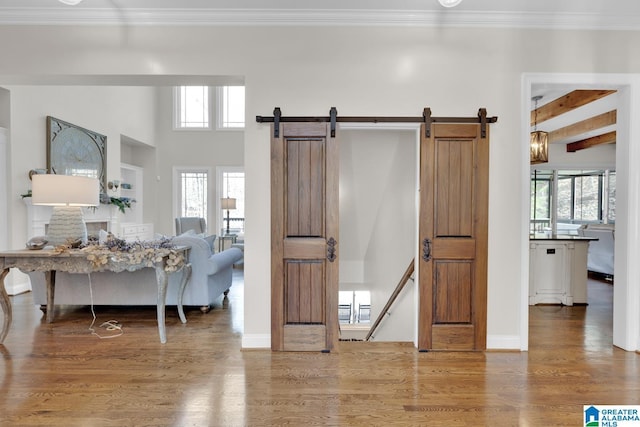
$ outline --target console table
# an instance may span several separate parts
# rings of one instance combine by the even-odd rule
[[[98,265],[90,260],[87,252],[80,250],[69,250],[62,252],[54,250],[19,250],[0,252],[0,306],[4,314],[3,324],[0,330],[0,344],[4,341],[12,321],[12,307],[6,290],[4,281],[11,268],[17,268],[24,272],[41,271],[45,274],[47,286],[47,304],[46,319],[47,323],[53,322],[54,313],[55,279],[57,271],[88,274],[92,272],[103,271],[112,271],[117,272],[138,270],[144,268],[150,267],[155,269],[158,289],[157,304],[157,318],[159,334],[161,343],[166,343],[165,318],[165,305],[168,282],[168,275],[167,268],[171,252],[182,255],[183,261],[178,265],[172,265],[170,270],[182,271],[183,276],[180,285],[177,304],[179,316],[182,323],[186,323],[186,319],[182,305],[183,292],[191,275],[191,265],[188,261],[190,247],[178,247],[170,250],[164,249],[152,262],[142,259],[138,262],[124,261],[115,256],[109,257]]]

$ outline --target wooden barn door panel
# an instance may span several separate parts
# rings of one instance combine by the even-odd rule
[[[484,350],[486,346],[486,286],[488,191],[488,129],[486,138],[480,138],[480,124],[432,124],[430,137],[426,137],[423,124],[421,146],[421,163],[420,238],[421,244],[420,279],[419,348],[423,350]]]
[[[330,351],[335,348],[337,337],[338,262],[337,257],[338,222],[338,155],[336,139],[330,136],[328,125],[324,123],[282,123],[280,127],[279,137],[272,137],[272,187],[272,349],[279,351]]]

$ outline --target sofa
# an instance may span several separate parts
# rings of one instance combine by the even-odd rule
[[[579,235],[587,237],[594,237],[599,240],[589,241],[587,268],[588,271],[610,276],[614,276],[615,244],[615,226],[611,224],[585,224],[579,230]]]
[[[90,290],[88,275],[57,272],[56,277],[54,304],[62,305],[155,305],[157,301],[157,283],[154,268],[145,268],[134,272],[100,272],[92,273],[90,278],[91,286]],[[204,237],[191,233],[172,237],[172,241],[176,246],[190,246],[189,261],[192,266],[192,275],[186,286],[183,297],[183,306],[197,306],[204,312],[209,311],[222,295],[223,304],[232,283],[233,264],[239,261],[243,256],[242,251],[236,248],[230,248],[219,253],[213,252],[215,236]],[[46,284],[43,272],[30,272],[34,303],[46,309]],[[165,305],[177,305],[177,298],[182,272],[177,272],[169,275],[169,280]]]

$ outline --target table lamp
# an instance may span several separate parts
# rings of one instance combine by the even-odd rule
[[[49,244],[56,246],[80,239],[83,243],[87,243],[87,231],[81,207],[86,206],[99,206],[99,179],[77,176],[50,174],[39,174],[32,177],[32,205],[53,206],[53,210],[49,223],[47,238]]]
[[[229,210],[232,209],[236,209],[236,199],[234,198],[222,198],[221,201],[222,209],[227,211],[226,222],[227,220],[226,234],[230,234],[230,224],[229,226],[230,221]]]

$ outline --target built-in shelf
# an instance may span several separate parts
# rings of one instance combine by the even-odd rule
[[[154,238],[154,226],[150,223],[143,223],[143,185],[144,169],[140,167],[124,163],[121,163],[120,172],[120,178],[121,182],[120,189],[120,197],[126,197],[135,201],[130,208],[125,209],[125,213],[121,214],[120,225],[120,236],[125,239],[130,241],[139,240],[149,240]],[[131,188],[123,188],[122,183],[127,184]]]
[[[132,188],[123,188],[122,184],[120,185],[119,192],[119,196],[128,198],[135,201],[130,209],[126,209],[121,219],[120,223],[130,223],[139,224],[143,222],[143,191],[143,168],[125,163],[121,163],[120,170],[120,177],[121,183],[126,183]]]

